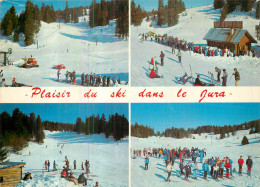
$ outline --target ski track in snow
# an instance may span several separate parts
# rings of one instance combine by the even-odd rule
[[[234,67],[238,69],[241,78],[239,82],[239,86],[260,86],[260,79],[259,75],[260,71],[260,63],[259,58],[254,58],[246,56],[240,57],[209,57],[191,52],[187,52],[181,51],[182,55],[182,65],[178,62],[177,51],[176,49],[176,54],[171,54],[171,48],[154,42],[151,42],[149,36],[147,41],[140,43],[141,37],[139,34],[146,33],[151,31],[161,35],[166,34],[197,44],[206,44],[206,41],[202,39],[213,26],[214,21],[218,21],[220,16],[219,10],[214,10],[212,5],[188,9],[186,10],[187,16],[180,14],[179,23],[172,27],[160,27],[156,26],[155,21],[151,21],[147,22],[145,18],[140,26],[137,27],[131,26],[131,53],[135,55],[131,55],[131,81],[133,86],[182,86],[182,84],[178,84],[177,80],[187,72],[187,76],[191,76],[190,66],[191,64],[194,81],[198,73],[201,75],[201,81],[209,83],[210,81],[210,76],[208,72],[214,73],[215,81],[217,78],[217,74],[215,71],[215,67],[227,70],[228,75],[227,86],[235,86],[234,76],[232,76]],[[228,15],[226,21],[243,21],[243,26],[253,37],[255,32],[255,25],[259,25],[259,20],[253,18],[248,16],[248,13],[235,12]],[[165,55],[163,67],[159,65],[159,71],[158,75],[164,75],[162,79],[156,78],[153,79],[149,78],[150,70],[149,63],[154,56],[160,65],[160,52],[163,51]],[[192,80],[185,84],[188,86],[192,86]],[[151,23],[154,27],[149,27]]]
[[[198,180],[192,179],[192,176],[189,177],[190,182],[185,181],[182,175],[180,179],[179,159],[176,158],[175,163],[172,169],[172,173],[170,179],[171,180],[170,184],[166,181],[168,175],[166,171],[165,163],[163,158],[159,159],[153,157],[149,157],[149,166],[148,170],[144,170],[144,159],[143,155],[135,159],[131,159],[131,185],[134,186],[176,186],[211,186],[246,187],[253,186],[255,187],[260,185],[260,179],[259,175],[260,169],[260,159],[259,155],[260,151],[260,141],[259,143],[260,135],[258,134],[253,134],[249,135],[249,130],[244,130],[242,131],[238,131],[235,136],[230,135],[230,137],[220,140],[219,135],[201,134],[201,136],[197,135],[192,135],[196,139],[187,139],[189,138],[178,139],[162,137],[157,137],[141,138],[131,137],[131,157],[133,157],[133,150],[142,150],[145,148],[165,148],[170,149],[179,147],[184,148],[198,147],[200,149],[206,148],[206,155],[204,159],[219,157],[222,159],[227,156],[233,160],[233,166],[238,172],[238,166],[237,162],[240,155],[242,155],[245,163],[248,156],[251,156],[253,163],[251,177],[248,177],[246,173],[247,169],[246,164],[243,165],[243,176],[238,176],[237,172],[233,174],[234,178],[230,179],[225,178],[221,179],[217,182],[208,175],[208,179],[206,182],[203,178],[202,164],[199,161],[199,157],[197,158],[198,166]],[[247,136],[250,144],[241,146],[241,141],[244,135]],[[185,159],[185,163],[192,159]],[[224,177],[227,171],[224,168]]]
[[[33,180],[25,181],[18,185],[21,187],[29,187],[33,186],[46,187],[75,186],[74,184],[60,177],[60,173],[65,163],[65,157],[66,155],[70,162],[70,168],[74,168],[73,164],[74,158],[77,162],[77,170],[71,169],[76,179],[83,172],[81,169],[81,162],[85,163],[85,159],[90,161],[90,179],[88,182],[88,186],[93,186],[97,180],[101,187],[110,186],[108,187],[117,186],[119,187],[128,186],[129,173],[128,168],[128,138],[115,142],[112,138],[106,139],[104,134],[96,135],[81,135],[71,132],[53,132],[45,131],[46,139],[44,140],[44,144],[41,145],[30,142],[28,147],[21,151],[19,155],[15,154],[11,154],[8,161],[19,162],[27,162],[23,170],[23,176],[28,171],[32,173]],[[50,160],[50,173],[43,169],[45,160]],[[54,159],[58,167],[56,172],[53,171],[53,163]],[[65,148],[57,147],[57,144],[62,145],[63,143]],[[59,153],[61,149],[62,154]],[[29,157],[29,150],[31,154]]]
[[[3,67],[0,68],[4,70],[4,77],[8,85],[11,85],[13,77],[15,77],[17,82],[32,86],[65,87],[74,85],[57,82],[57,69],[52,69],[53,65],[64,64],[66,69],[61,71],[60,79],[65,80],[65,75],[66,71],[76,71],[77,78],[75,82],[81,82],[80,75],[83,73],[88,74],[92,73],[115,76],[124,82],[128,81],[128,41],[117,38],[114,36],[115,26],[115,20],[110,21],[110,26],[106,26],[93,28],[87,28],[88,20],[88,16],[79,17],[81,18],[78,24],[67,23],[69,24],[60,23],[60,30],[57,22],[48,24],[44,22],[41,22],[41,28],[39,33],[35,39],[35,44],[25,47],[22,40],[18,43],[14,43],[4,37],[0,37],[0,51],[6,51],[11,47],[13,52],[11,56],[11,61],[14,65]],[[39,68],[27,69],[16,67],[24,61],[20,58],[31,57],[31,55],[35,58],[39,65]],[[97,46],[94,40],[95,35],[99,36]],[[37,42],[38,40],[39,49],[37,49]]]

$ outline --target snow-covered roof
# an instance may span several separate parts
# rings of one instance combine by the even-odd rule
[[[210,41],[223,42],[235,43],[235,44],[239,43],[239,42],[245,34],[249,37],[252,43],[257,43],[255,39],[249,34],[247,30],[241,29],[234,29],[234,33],[232,34],[231,35],[232,29],[228,28],[211,28],[210,30],[203,39],[206,40]]]
[[[0,164],[0,169],[8,168],[11,167],[21,165],[22,166],[26,164],[25,162],[8,162]]]

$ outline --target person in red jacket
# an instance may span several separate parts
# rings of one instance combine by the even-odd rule
[[[154,69],[152,69],[150,73],[150,78],[160,78],[160,76],[159,75],[155,73]]]
[[[239,172],[239,174],[242,175],[242,169],[244,161],[244,160],[241,155],[239,160],[238,158]]]
[[[229,178],[229,171],[231,167],[229,160],[227,159],[225,166],[226,168],[226,178]]]

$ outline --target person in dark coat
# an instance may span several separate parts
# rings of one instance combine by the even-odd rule
[[[227,79],[228,75],[225,68],[224,70],[223,68],[223,75],[222,80],[223,78],[222,85],[222,86],[226,86],[227,82]]]
[[[246,159],[246,164],[248,169],[247,172],[248,176],[251,176],[251,170],[253,163],[253,162],[250,156],[249,155],[247,161]]]
[[[84,173],[83,172],[80,176],[79,174],[78,181],[79,184],[83,184],[83,186],[86,186],[87,184],[87,180],[85,176],[84,177]]]
[[[85,78],[84,74],[84,73],[81,75],[82,85],[84,85],[84,76]]]
[[[107,79],[107,87],[111,86],[110,85],[110,75]]]
[[[205,83],[201,82],[200,79],[200,75],[197,75],[197,77],[194,84],[196,85],[194,86],[205,86]]]
[[[220,81],[221,69],[220,69],[216,67],[215,66],[215,70],[217,73],[217,80],[218,78],[217,82],[220,83]]]
[[[31,179],[32,179],[31,173],[27,172],[24,177],[23,180],[25,181]]]
[[[161,61],[161,66],[165,65],[164,64],[164,59],[165,55],[162,50],[160,55]]]
[[[191,168],[188,163],[187,163],[185,167],[184,166],[185,174],[185,180],[188,180],[188,177],[190,173],[191,169]]]

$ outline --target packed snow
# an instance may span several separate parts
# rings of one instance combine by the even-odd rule
[[[172,169],[171,177],[170,178],[171,182],[165,182],[167,175],[165,163],[164,159],[162,158],[149,157],[149,165],[148,170],[144,170],[144,159],[143,152],[141,157],[138,156],[134,159],[131,159],[131,185],[134,186],[204,186],[227,186],[232,187],[238,186],[242,187],[247,186],[260,186],[260,180],[259,174],[260,170],[260,159],[259,155],[260,151],[259,147],[260,145],[260,134],[253,134],[249,135],[249,130],[243,130],[237,132],[235,136],[230,135],[230,137],[220,140],[218,135],[208,134],[192,135],[195,139],[191,138],[175,139],[176,138],[157,137],[141,138],[131,137],[131,156],[133,157],[133,150],[139,150],[143,151],[144,148],[150,149],[155,148],[165,148],[169,149],[176,148],[187,148],[191,149],[192,147],[202,149],[206,148],[206,155],[203,160],[213,157],[218,157],[222,159],[227,156],[233,160],[233,168],[235,168],[237,172],[233,173],[233,177],[229,179],[225,178],[219,180],[219,182],[215,181],[212,177],[208,175],[208,180],[204,180],[203,177],[202,164],[198,162],[198,179],[196,180],[189,177],[190,182],[184,181],[184,176],[180,176],[179,159],[176,158],[175,163]],[[238,158],[243,155],[244,163],[249,156],[251,156],[253,163],[251,177],[247,176],[247,168],[245,163],[243,164],[242,176],[238,176]],[[250,144],[242,146],[241,142],[244,135],[248,138]],[[185,163],[192,159],[185,159],[184,162]],[[224,177],[226,172],[224,168]],[[200,161],[199,157],[196,161]]]
[[[207,57],[202,54],[181,51],[182,55],[182,61],[180,64],[177,56],[177,52],[172,54],[172,51],[170,47],[159,44],[155,42],[151,42],[150,37],[142,42],[141,41],[141,34],[151,32],[162,35],[166,34],[169,36],[178,37],[179,40],[182,39],[188,42],[194,42],[194,44],[206,45],[206,41],[203,39],[210,29],[214,27],[214,21],[219,21],[220,15],[220,10],[214,10],[213,5],[204,6],[188,9],[183,13],[179,14],[179,23],[176,25],[171,27],[163,26],[160,27],[156,25],[157,18],[148,22],[144,19],[140,26],[131,26],[131,55],[131,69],[131,81],[133,86],[182,86],[178,81],[186,72],[188,76],[193,76],[194,81],[198,73],[202,82],[210,83],[211,79],[210,72],[214,74],[214,81],[216,81],[217,75],[215,71],[215,67],[222,69],[226,69],[228,74],[227,82],[227,86],[235,86],[235,79],[232,75],[234,72],[234,68],[237,68],[240,74],[239,86],[260,86],[260,79],[259,75],[260,71],[259,67],[260,63],[259,58],[254,58],[249,56],[231,57],[222,57],[218,56],[212,57]],[[243,28],[247,30],[255,38],[255,25],[259,25],[259,20],[256,19],[248,13],[243,13],[235,11],[227,16],[226,21],[243,21]],[[158,75],[164,77],[151,79],[149,76],[152,66],[149,65],[153,56],[160,65],[160,56],[161,50],[165,55],[164,62],[164,66],[158,66]],[[256,49],[256,55],[259,57],[259,47],[256,47],[260,44],[259,40],[257,45],[253,44]],[[189,86],[193,85],[192,80],[189,80],[185,85]],[[254,15],[255,8],[251,14]],[[221,84],[215,84],[219,86]]]
[[[72,72],[76,71],[76,82],[81,83],[81,73],[89,74],[94,73],[97,75],[106,76],[111,76],[111,80],[115,75],[117,79],[121,78],[122,84],[120,85],[116,84],[115,86],[121,86],[128,81],[128,41],[121,39],[115,37],[115,20],[111,20],[109,25],[92,28],[88,27],[88,16],[79,17],[79,23],[60,23],[60,27],[58,22],[47,24],[49,23],[41,22],[41,28],[35,39],[35,43],[29,46],[25,47],[21,36],[19,43],[15,43],[0,35],[0,51],[8,51],[9,48],[12,48],[12,53],[9,58],[10,61],[13,65],[2,67],[7,84],[11,85],[14,77],[16,78],[16,82],[32,86],[64,87],[73,86],[65,81],[65,75],[66,71]],[[29,58],[32,56],[38,62],[39,68],[32,68],[28,69],[17,67],[25,61],[21,58]],[[53,66],[59,65],[63,63],[66,68],[61,70],[60,81],[57,81],[57,69],[52,69]],[[3,55],[0,56],[0,61],[3,61]]]
[[[47,186],[51,187],[60,186],[74,186],[73,183],[60,177],[60,173],[65,165],[65,155],[70,162],[70,168],[76,178],[84,171],[81,168],[81,162],[85,163],[86,160],[90,161],[90,172],[87,186],[93,186],[98,181],[100,186],[117,186],[119,187],[128,186],[129,181],[128,138],[115,142],[112,138],[106,139],[104,134],[96,135],[81,135],[71,132],[53,132],[45,131],[46,139],[44,140],[44,144],[40,145],[35,143],[29,143],[29,146],[21,151],[20,154],[11,154],[9,158],[8,158],[10,162],[27,162],[23,170],[23,177],[26,172],[32,173],[33,180],[24,181],[18,186],[25,187],[36,186],[43,187]],[[50,172],[44,169],[44,164],[45,160],[50,160]],[[54,159],[56,163],[58,171],[53,171],[53,163]],[[77,166],[76,170],[73,169],[73,161],[76,160]],[[62,144],[65,147],[61,148]],[[28,155],[30,151],[31,155]],[[84,177],[87,177],[86,173]]]

